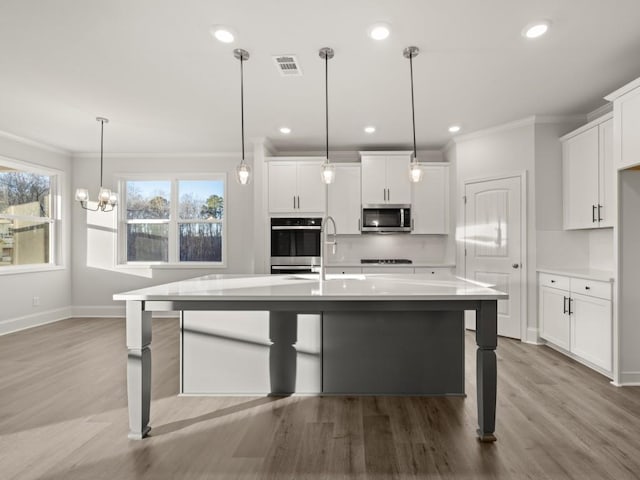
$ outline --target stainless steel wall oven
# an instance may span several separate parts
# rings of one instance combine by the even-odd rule
[[[271,274],[300,273],[310,273],[317,270],[320,264],[321,226],[322,218],[281,217],[271,219]]]

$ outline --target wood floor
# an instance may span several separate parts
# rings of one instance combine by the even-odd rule
[[[498,443],[485,445],[475,440],[476,423],[474,345],[472,334],[467,335],[467,398],[323,397],[260,398],[238,397],[178,397],[178,322],[173,319],[154,320],[152,436],[144,441],[127,441],[124,320],[114,319],[73,319],[0,337],[0,478],[5,479],[348,479],[441,478],[452,479],[635,479],[640,478],[640,388],[614,388],[605,378],[547,348],[501,339],[498,348]]]

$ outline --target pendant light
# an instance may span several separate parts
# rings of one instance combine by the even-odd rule
[[[331,184],[335,179],[335,166],[330,163],[329,156],[328,124],[328,60],[334,57],[334,49],[327,47],[319,49],[319,55],[325,62],[325,122],[326,144],[326,157],[324,162],[321,167],[321,177],[324,184]]]
[[[404,49],[403,52],[404,57],[409,59],[410,67],[411,93],[412,120],[413,128],[413,153],[409,168],[409,177],[411,182],[416,183],[421,181],[423,177],[424,171],[422,167],[417,160],[416,138],[415,127],[415,116],[414,95],[413,72],[413,58],[419,54],[419,47],[411,46]]]
[[[80,204],[85,210],[109,212],[113,210],[117,202],[117,195],[109,189],[103,186],[103,150],[104,124],[109,122],[108,118],[98,117],[96,119],[101,125],[100,156],[100,186],[96,208],[88,208],[88,202],[90,201],[88,189],[84,188],[79,188],[76,190],[75,199],[80,202]]]
[[[236,168],[236,179],[240,185],[248,185],[251,180],[251,168],[245,161],[244,123],[244,100],[243,69],[243,62],[249,59],[249,52],[243,49],[234,49],[233,52],[235,58],[239,60],[240,64],[240,82],[241,90],[240,88],[241,112],[241,130],[242,152],[242,156],[241,163]]]

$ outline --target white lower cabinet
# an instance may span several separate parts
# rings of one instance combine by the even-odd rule
[[[572,298],[571,333],[571,352],[608,371],[612,370],[612,342],[611,301],[599,298],[573,293]]]
[[[566,350],[570,350],[570,327],[571,323],[567,308],[568,298],[570,298],[570,292],[544,286],[540,286],[540,306],[539,306],[541,337]]]
[[[612,373],[612,317],[611,284],[612,283],[539,273],[539,318],[540,336],[548,342],[569,352],[577,359],[606,373]]]
[[[414,267],[389,266],[367,266],[362,268],[362,272],[365,274],[414,274]]]

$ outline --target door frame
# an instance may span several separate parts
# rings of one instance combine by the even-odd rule
[[[527,213],[528,209],[527,170],[519,172],[502,174],[499,175],[467,179],[463,181],[463,193],[462,197],[463,215],[463,242],[459,242],[459,248],[463,250],[459,254],[459,258],[464,258],[464,275],[467,279],[467,257],[465,253],[467,246],[467,232],[466,189],[468,185],[512,178],[518,178],[520,181],[521,225],[521,277],[520,288],[521,302],[520,307],[521,329],[520,341],[526,341],[528,330],[528,240],[527,236],[528,230],[528,218]]]

